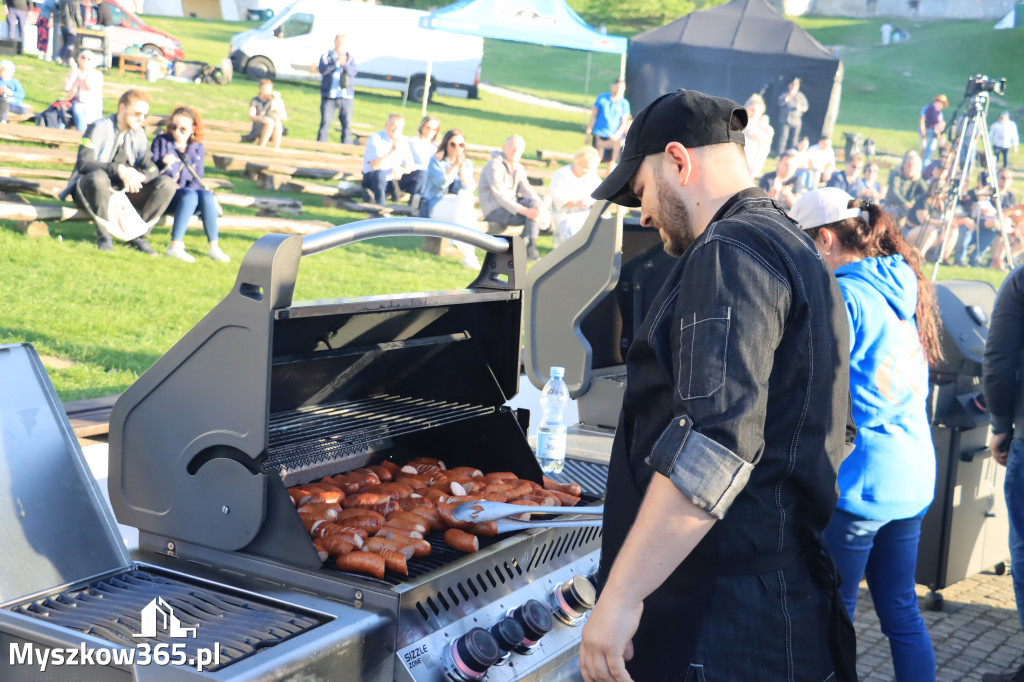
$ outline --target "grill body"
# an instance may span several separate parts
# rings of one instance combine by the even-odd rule
[[[931,370],[929,404],[936,457],[936,496],[923,521],[918,557],[916,580],[932,589],[934,607],[941,607],[941,598],[933,597],[942,588],[1005,561],[1008,556],[1008,522],[1003,491],[1006,470],[991,459],[987,450],[989,419],[980,402],[982,362],[989,319],[997,292],[986,282],[948,281],[935,284],[942,326],[943,362]]]

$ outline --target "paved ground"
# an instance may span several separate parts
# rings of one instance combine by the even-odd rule
[[[935,649],[939,682],[980,681],[983,672],[1004,670],[1016,666],[1024,649],[1024,636],[1017,616],[1010,574],[1000,576],[988,572],[968,578],[941,591],[944,603],[943,611],[927,610],[927,589],[919,586],[918,591],[922,611]],[[858,638],[858,671],[861,682],[889,682],[895,679],[887,640],[880,630],[866,586],[862,583],[855,621]]]

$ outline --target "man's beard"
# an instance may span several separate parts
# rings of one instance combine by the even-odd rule
[[[655,185],[658,195],[659,215],[655,216],[653,222],[660,232],[664,245],[664,250],[671,256],[680,257],[696,238],[692,225],[691,214],[681,199],[661,173],[656,173]]]

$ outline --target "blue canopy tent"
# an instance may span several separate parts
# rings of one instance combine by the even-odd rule
[[[624,74],[628,40],[623,37],[606,35],[590,26],[562,0],[459,0],[459,1],[430,13],[420,19],[420,27],[489,38],[596,52],[621,54],[620,74]],[[424,97],[424,112],[428,98]],[[429,62],[427,76],[429,81],[430,67]]]

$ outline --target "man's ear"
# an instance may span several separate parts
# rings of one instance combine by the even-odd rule
[[[672,168],[680,186],[685,186],[690,180],[693,170],[693,159],[691,153],[688,149],[678,142],[673,141],[666,146],[665,153],[665,162]]]

